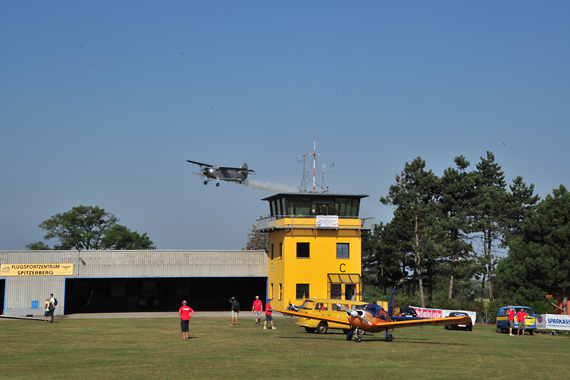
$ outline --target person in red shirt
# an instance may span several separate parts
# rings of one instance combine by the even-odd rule
[[[518,322],[518,329],[517,336],[520,335],[524,336],[525,332],[525,327],[526,329],[525,322],[525,316],[527,316],[527,314],[523,311],[522,307],[519,312],[516,314]]]
[[[265,313],[265,317],[264,328],[262,329],[267,329],[266,325],[269,320],[271,323],[271,329],[276,329],[273,324],[274,324],[273,321],[272,312],[273,310],[271,306],[271,299],[268,299],[266,304]]]
[[[182,305],[179,310],[179,315],[181,319],[182,340],[188,340],[189,327],[189,323],[190,317],[194,314],[194,310],[188,306],[186,300],[184,300],[183,302],[182,300]]]
[[[255,296],[255,302],[254,300],[252,310],[252,314],[254,314],[255,321],[255,325],[259,325],[260,324],[261,314],[263,310],[263,305],[261,300],[260,302],[259,296]]]
[[[512,330],[514,327],[514,323],[515,311],[511,305],[507,313],[508,314],[509,328],[510,336],[515,336],[512,334]]]

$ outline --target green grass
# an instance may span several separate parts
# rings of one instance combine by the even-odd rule
[[[287,378],[292,379],[324,379],[353,378],[365,376],[403,378],[479,379],[483,378],[524,379],[567,378],[570,372],[570,340],[568,336],[541,335],[518,337],[495,333],[492,328],[477,325],[472,332],[445,330],[441,327],[407,328],[394,331],[394,343],[385,343],[383,334],[365,335],[362,343],[348,342],[340,331],[322,335],[306,333],[290,319],[275,319],[276,330],[264,330],[254,325],[252,320],[241,319],[239,326],[229,327],[229,318],[192,318],[190,325],[190,341],[181,341],[178,319],[159,318],[155,319],[130,319],[58,320],[53,324],[29,321],[0,321],[0,379],[78,378],[101,379],[167,379],[194,378],[215,379],[222,378],[261,379]]]

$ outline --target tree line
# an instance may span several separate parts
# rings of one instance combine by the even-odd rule
[[[395,285],[402,289],[402,297],[417,300],[421,306],[453,307],[460,302],[489,300],[498,304],[503,303],[534,304],[536,309],[552,312],[553,303],[546,300],[546,294],[561,296],[565,305],[570,276],[570,194],[562,185],[542,201],[534,192],[534,184],[527,185],[519,175],[507,186],[504,173],[490,151],[472,170],[468,170],[470,164],[463,156],[455,157],[453,166],[446,169],[440,177],[426,169],[426,162],[419,157],[406,164],[389,189],[387,195],[380,198],[381,203],[395,207],[393,219],[389,223],[376,225],[373,231],[363,233],[362,248],[362,274],[367,292],[383,295]]]
[[[48,241],[54,239],[59,242],[51,248],[44,240],[26,245],[29,250],[95,250],[99,249],[120,250],[148,250],[157,249],[146,233],[141,235],[136,231],[132,231],[125,226],[118,224],[119,219],[114,215],[97,206],[86,206],[80,205],[66,212],[55,215],[41,223],[38,227],[47,232],[43,239]]]

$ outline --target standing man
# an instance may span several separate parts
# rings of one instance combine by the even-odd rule
[[[514,321],[515,313],[516,313],[512,306],[511,305],[507,313],[508,314],[509,328],[510,336],[515,336],[512,334],[512,330],[514,327]]]
[[[263,310],[263,305],[261,300],[260,302],[259,296],[256,296],[254,302],[253,301],[252,314],[254,315],[255,321],[255,325],[259,325],[260,324],[261,314]]]
[[[234,325],[234,317],[235,319],[235,324],[237,327],[238,323],[238,316],[240,308],[239,302],[234,298],[236,297],[232,297],[229,301],[231,304],[231,308],[232,322],[231,320],[230,326]]]
[[[194,310],[188,306],[186,300],[184,300],[183,302],[182,300],[182,305],[179,310],[179,315],[181,319],[182,340],[188,340],[189,327],[189,323],[190,317],[194,314]]]
[[[525,322],[525,316],[527,315],[522,308],[521,308],[519,312],[516,314],[518,321],[518,328],[517,337],[520,333],[520,335],[524,336],[525,332],[525,327],[526,329]]]
[[[525,322],[524,318],[529,314],[525,313],[523,309],[519,309],[521,310],[517,313],[517,317],[519,324],[519,330],[517,333],[517,337],[520,333],[520,335],[524,336],[524,331],[526,328]]]
[[[272,312],[273,310],[270,303],[272,299],[268,299],[266,304],[264,328],[262,329],[267,329],[267,327],[266,326],[268,321],[270,321],[272,326],[271,329],[276,329],[273,324]]]
[[[57,302],[53,294],[50,294],[50,302],[52,306],[51,308],[50,306],[50,323],[53,323],[54,319],[55,308],[57,304]]]

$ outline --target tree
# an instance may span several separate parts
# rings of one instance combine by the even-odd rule
[[[133,232],[125,226],[116,224],[110,228],[101,240],[101,249],[120,250],[151,250],[156,248],[146,234],[141,235],[136,231]]]
[[[38,241],[40,242],[32,243],[26,245],[26,248],[28,248],[28,250],[51,250],[51,248],[46,244],[42,241]]]
[[[402,176],[397,176],[396,179],[397,184],[390,186],[389,195],[379,199],[384,204],[389,204],[397,206],[406,216],[407,220],[412,224],[413,232],[413,247],[415,263],[415,270],[417,275],[420,297],[421,307],[425,307],[425,303],[422,274],[424,267],[424,261],[427,255],[430,254],[433,248],[433,241],[430,239],[433,233],[436,205],[436,201],[439,183],[439,179],[431,171],[425,171],[425,161],[418,157],[410,164],[406,163]]]
[[[268,252],[269,250],[269,234],[267,233],[259,232],[256,227],[254,224],[250,233],[248,233],[248,240],[244,249],[245,250],[262,250]],[[263,218],[261,215],[259,219]]]
[[[80,250],[103,249],[152,249],[156,248],[146,235],[139,235],[136,231],[132,232],[125,227],[117,224],[119,218],[97,206],[85,206],[81,205],[61,214],[56,214],[38,226],[48,233],[44,236],[44,240],[59,239],[59,244],[54,246],[53,250],[66,250],[75,249]],[[51,249],[42,241],[27,245],[28,249]]]
[[[519,176],[513,180],[513,184],[509,186],[511,191],[507,196],[507,223],[503,239],[503,246],[508,246],[509,239],[515,236],[522,236],[522,228],[524,220],[535,210],[537,204],[540,199],[539,195],[534,195],[534,184],[527,186],[522,177]]]
[[[492,278],[497,260],[493,252],[493,243],[500,239],[506,223],[506,216],[507,212],[506,207],[507,198],[505,178],[500,166],[495,161],[494,155],[489,151],[486,158],[481,157],[481,162],[476,165],[477,171],[477,180],[476,184],[477,192],[475,219],[477,230],[482,233],[483,249],[483,256],[480,261],[486,268],[487,273],[483,275],[482,284],[485,284],[485,277],[487,277],[489,296],[490,300],[493,301]]]
[[[448,298],[452,300],[454,292],[454,283],[456,279],[456,268],[459,261],[464,262],[468,261],[473,250],[472,244],[469,241],[469,234],[472,230],[472,218],[470,217],[473,211],[473,202],[475,195],[475,187],[476,179],[473,172],[466,172],[465,169],[469,166],[469,162],[462,156],[458,156],[453,160],[456,164],[456,168],[449,168],[445,170],[441,179],[440,194],[441,196],[440,205],[441,214],[436,223],[440,224],[438,229],[442,234],[438,242],[449,262],[449,287]]]
[[[537,205],[536,210],[531,212],[528,217],[524,220],[521,234],[512,238],[508,257],[500,263],[500,267],[497,270],[502,280],[512,293],[523,294],[529,298],[536,298],[540,295],[542,299],[547,292],[552,292],[562,299],[564,315],[568,315],[568,292],[570,285],[570,192],[562,185],[557,189],[553,189],[553,195],[549,195]],[[540,290],[542,294],[536,294]]]
[[[402,272],[400,268],[399,252],[393,247],[390,240],[385,240],[385,236],[391,237],[391,233],[390,224],[385,226],[381,223],[375,225],[372,232],[367,231],[362,233],[362,271],[363,283],[366,285],[372,285],[381,289],[383,295],[387,295],[387,288],[393,287],[402,277]]]

